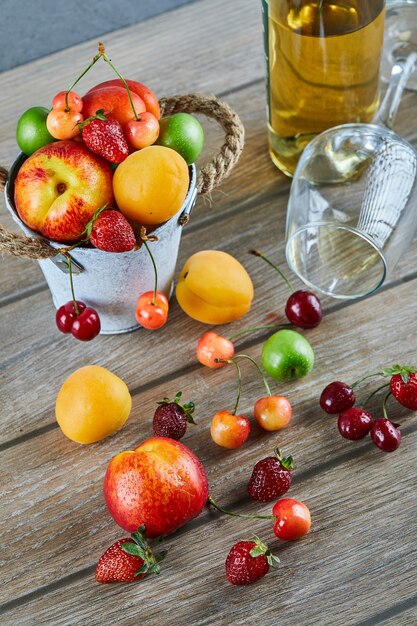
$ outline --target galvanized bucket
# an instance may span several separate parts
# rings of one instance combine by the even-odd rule
[[[82,247],[73,249],[70,254],[72,261],[74,289],[77,299],[87,303],[99,312],[102,334],[114,334],[128,332],[139,327],[135,318],[135,308],[139,295],[154,288],[154,273],[150,257],[143,245],[140,249],[125,253],[112,253],[104,252],[92,247]],[[190,175],[189,189],[183,205],[177,214],[152,232],[159,240],[150,245],[158,271],[158,290],[163,291],[169,298],[173,290],[173,281],[183,224],[187,222],[196,201],[197,194],[196,183],[196,168],[192,164],[189,169]],[[71,299],[71,293],[69,280],[67,259],[62,253],[50,259],[37,260],[40,266],[50,290],[53,302],[57,309]],[[11,167],[5,187],[6,205],[13,219],[27,236],[39,236],[21,221],[16,212],[14,204],[14,181],[26,155],[20,155]],[[52,248],[61,249],[63,245],[49,240],[45,240]]]
[[[97,310],[100,316],[102,334],[115,334],[129,332],[139,327],[135,317],[135,310],[138,297],[144,292],[154,289],[154,274],[152,262],[143,245],[139,250],[123,253],[107,253],[91,247],[82,247],[71,250],[75,297]],[[150,244],[158,271],[158,289],[164,292],[168,297],[172,294],[175,268],[183,225],[187,223],[196,201],[197,193],[209,193],[229,174],[241,154],[244,141],[244,129],[238,117],[229,107],[212,96],[204,96],[197,94],[170,97],[160,100],[162,114],[168,115],[181,111],[191,113],[201,113],[216,120],[225,131],[225,141],[218,154],[197,174],[194,164],[189,167],[190,181],[188,192],[183,205],[177,214],[152,232],[158,241]],[[0,251],[28,258],[37,259],[47,282],[56,308],[71,300],[71,294],[66,255],[54,251],[63,249],[63,245],[43,238],[26,226],[17,215],[14,204],[14,182],[19,169],[26,157],[22,153],[13,164],[9,172],[0,167],[0,185],[4,184],[6,205],[13,219],[25,234],[26,238],[12,233],[0,225]]]

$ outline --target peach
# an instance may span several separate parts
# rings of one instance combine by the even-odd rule
[[[82,143],[71,140],[65,140],[45,145],[30,156],[22,165],[15,180],[14,195],[16,209],[21,219],[27,226],[45,237],[58,242],[72,242],[78,240],[95,211],[104,206],[111,206],[113,199],[112,183],[113,173],[109,164],[103,159],[86,148]]]
[[[147,226],[161,224],[176,214],[183,205],[189,186],[189,172],[187,163],[175,150],[161,146],[150,146],[131,154],[118,166],[114,174],[113,181],[114,194],[118,207],[126,217],[134,226],[141,225]]]
[[[151,113],[159,120],[160,118],[160,109],[157,97],[155,95],[147,86],[142,83],[132,80],[126,79],[129,90],[139,96],[145,104],[147,111]],[[117,78],[100,83],[89,90],[89,93],[101,88],[111,86],[117,86],[125,89],[124,85],[121,79]]]
[[[56,400],[56,419],[63,433],[70,439],[78,443],[85,444],[96,442],[110,435],[124,425],[130,413],[132,404],[131,395],[124,381],[105,368],[94,365],[80,368],[71,374],[61,387]]]
[[[210,250],[204,250],[192,255],[185,264],[181,271],[176,289],[176,295],[179,305],[189,316],[198,321],[209,324],[219,324],[231,322],[241,317],[249,311],[254,294],[252,282],[244,267],[231,255],[222,251]]]
[[[105,87],[95,89],[87,93],[83,98],[83,117],[85,119],[96,114],[97,110],[103,110],[108,118],[116,119],[122,125],[135,118],[129,99],[127,91],[124,87],[114,86],[103,86]],[[136,93],[131,93],[132,100],[137,114],[146,111],[145,103]]]

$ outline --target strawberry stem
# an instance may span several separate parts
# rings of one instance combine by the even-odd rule
[[[267,258],[262,252],[255,250],[250,250],[249,253],[255,256],[259,257],[277,271],[281,277],[285,282],[289,288],[292,293],[294,293],[295,289],[290,281],[281,269]]]
[[[238,517],[246,519],[261,519],[274,520],[277,518],[273,515],[265,516],[255,515],[241,514],[231,511],[227,510],[222,507],[209,495],[208,498],[208,503],[216,509],[221,512],[227,515],[232,516]]]
[[[287,324],[277,325],[272,324],[270,325],[265,325],[257,326],[245,329],[237,332],[227,338],[227,339],[232,340],[242,335],[246,334],[250,332],[255,332],[259,330],[263,330],[272,329],[278,330],[291,327],[291,324]]]
[[[152,253],[148,245],[146,240],[142,239],[144,245],[150,257],[154,270],[154,290],[152,302],[152,305],[156,305],[157,286],[158,282],[158,278],[157,267]]]
[[[258,364],[253,358],[248,355],[244,354],[238,354],[233,357],[230,361],[234,362],[234,359],[243,358],[249,360],[256,368],[262,379],[265,388],[269,396],[273,395],[272,394],[268,383],[266,379],[264,374]]]

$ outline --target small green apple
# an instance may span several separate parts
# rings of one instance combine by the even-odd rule
[[[291,330],[280,330],[271,336],[265,343],[262,350],[262,364],[267,373],[273,378],[280,381],[288,381],[300,378],[305,376],[312,370],[314,363],[314,353],[310,344],[306,338],[298,332]]]

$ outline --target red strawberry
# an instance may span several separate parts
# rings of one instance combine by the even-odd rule
[[[165,557],[166,551],[155,555],[153,554],[146,536],[144,526],[142,526],[129,538],[121,539],[112,544],[99,559],[96,569],[96,580],[101,583],[120,582],[130,582],[144,578],[146,573],[153,573],[160,574],[159,562]]]
[[[158,403],[158,407],[155,412],[153,420],[154,435],[158,436],[167,437],[177,440],[181,439],[186,432],[187,422],[195,424],[192,416],[195,406],[193,402],[183,404],[179,403],[183,392],[178,392],[172,402],[167,398]]]
[[[283,457],[279,449],[274,449],[275,456],[267,457],[256,463],[247,487],[248,494],[254,499],[263,502],[271,501],[286,493],[291,485],[292,479],[291,472],[294,466],[292,457]]]
[[[402,368],[402,372],[395,374],[390,381],[390,388],[393,395],[400,404],[414,411],[417,411],[417,375],[415,372],[415,368]]]
[[[134,232],[131,226],[123,214],[116,210],[112,209],[108,209],[98,212],[98,216],[95,216],[87,226],[86,232],[89,237],[92,244],[98,249],[109,252],[125,252],[130,251],[136,246],[136,240]]]
[[[129,155],[129,148],[121,125],[116,119],[107,119],[104,114],[104,111],[99,110],[94,116],[88,118],[81,124],[82,132],[82,138],[87,147],[93,152],[105,158],[106,160],[117,164],[123,161]]]
[[[241,541],[235,544],[231,549],[225,561],[226,576],[230,583],[234,585],[239,585],[250,584],[263,577],[269,570],[270,566],[274,567],[279,560],[276,556],[272,555],[267,546],[256,535],[254,541]]]

